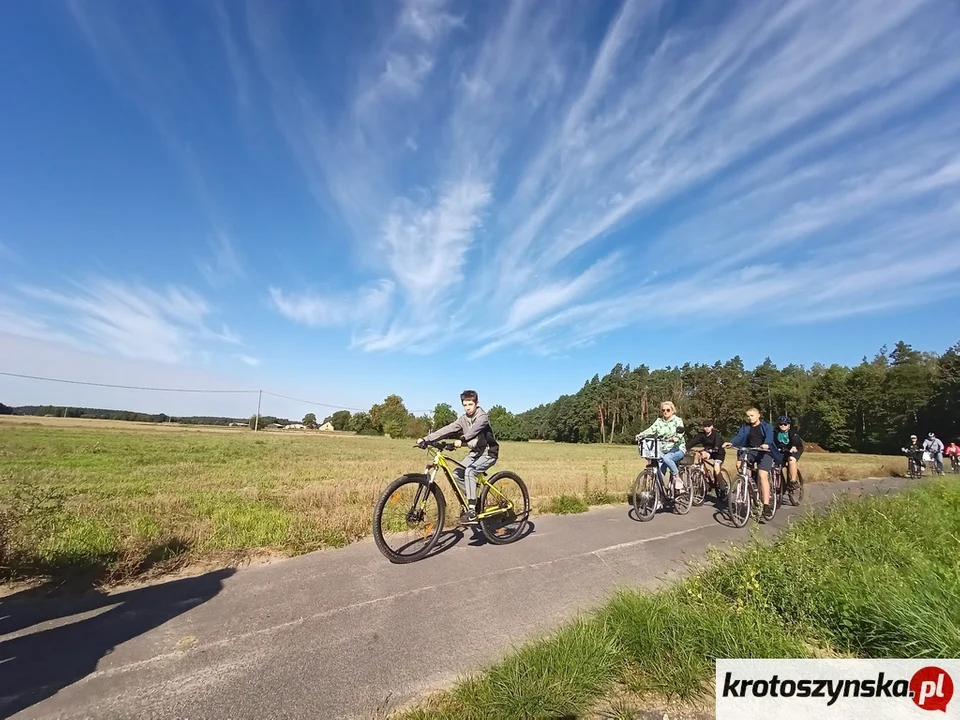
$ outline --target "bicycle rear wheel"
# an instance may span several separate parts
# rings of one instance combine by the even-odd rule
[[[731,479],[729,473],[726,468],[721,467],[718,473],[718,477],[714,483],[714,493],[717,500],[721,502],[726,499],[729,494],[731,486]]]
[[[511,543],[519,538],[526,526],[530,511],[530,503],[527,489],[521,478],[513,471],[505,470],[495,474],[483,486],[478,499],[478,521],[484,537],[491,543],[501,545]],[[486,518],[485,513],[495,513]]]
[[[728,486],[728,494],[727,499],[729,516],[735,527],[740,528],[744,527],[749,519],[751,512],[751,500],[748,480],[743,475],[738,473]]]
[[[438,486],[422,474],[410,474],[396,478],[383,492],[375,505],[373,521],[373,533],[376,546],[392,564],[405,564],[422,559],[433,549],[443,529],[445,514],[445,500]]]
[[[653,518],[660,500],[660,489],[654,468],[647,468],[637,475],[633,488],[632,497],[633,506],[639,520],[645,523]]]
[[[706,488],[707,480],[704,471],[698,467],[694,467],[689,472],[689,478],[693,495],[692,501],[693,505],[698,507],[702,505],[705,499],[706,493]]]

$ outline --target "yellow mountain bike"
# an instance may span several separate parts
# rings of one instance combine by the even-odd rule
[[[383,492],[375,505],[373,521],[374,541],[381,552],[391,563],[402,564],[420,560],[430,553],[438,541],[446,520],[446,500],[436,478],[438,472],[443,472],[459,502],[461,511],[467,508],[467,498],[454,478],[453,465],[463,468],[462,464],[442,453],[454,450],[454,445],[442,442],[426,443],[430,459],[423,473],[405,474],[393,481]],[[521,537],[530,513],[530,503],[527,489],[521,478],[513,471],[502,470],[489,477],[483,472],[477,474],[477,520],[484,537],[491,543],[501,545],[511,543]]]

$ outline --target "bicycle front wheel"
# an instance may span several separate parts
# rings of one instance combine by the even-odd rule
[[[689,473],[689,478],[693,495],[692,501],[693,505],[699,507],[704,503],[706,494],[706,476],[703,470],[698,467],[692,469]]]
[[[740,528],[744,527],[749,519],[751,512],[751,500],[748,480],[742,475],[738,473],[733,480],[728,492],[728,509],[730,518],[735,527]]]
[[[691,480],[689,471],[685,472],[681,471],[677,476],[671,476],[670,482],[672,486],[670,492],[672,498],[674,510],[678,515],[685,515],[689,513],[692,507],[693,501],[693,493]],[[681,482],[681,488],[679,489],[675,486],[678,478]]]
[[[783,489],[781,471],[779,468],[775,468],[769,475],[771,514],[770,521],[776,516],[776,513],[782,503],[782,493]]]
[[[797,472],[797,483],[788,486],[788,492],[792,506],[799,506],[803,498],[804,492],[804,486],[802,473],[798,467]]]
[[[405,564],[425,558],[436,544],[443,529],[445,514],[445,501],[441,491],[425,474],[412,474],[399,477],[386,488],[375,505],[373,523],[373,533],[376,546],[392,564]]]
[[[520,476],[508,469],[497,473],[484,484],[478,499],[478,521],[483,535],[491,543],[500,545],[507,544],[519,539],[526,526],[530,511],[530,503],[527,489]]]
[[[638,475],[635,481],[632,494],[633,506],[638,518],[642,522],[647,522],[654,517],[659,501],[659,487],[654,468],[647,468]]]

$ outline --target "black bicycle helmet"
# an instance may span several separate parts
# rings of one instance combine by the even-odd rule
[[[793,424],[791,423],[791,419],[789,416],[783,415],[779,417],[778,418],[778,424]]]

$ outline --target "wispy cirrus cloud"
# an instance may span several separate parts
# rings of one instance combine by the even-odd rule
[[[197,261],[197,267],[203,276],[211,286],[218,287],[245,276],[245,272],[234,242],[230,236],[221,231],[217,231],[209,240],[210,257]]]
[[[389,281],[382,281],[367,287],[361,288],[357,291],[337,296],[326,294],[322,295],[308,292],[296,294],[287,294],[277,287],[270,288],[270,300],[274,308],[287,318],[311,326],[340,326],[357,324],[384,311],[394,292],[394,284]]]
[[[960,292],[949,282],[958,248],[955,213],[960,200],[960,127],[953,121],[960,109],[960,8],[934,0],[903,0],[893,3],[771,0],[681,7],[678,2],[626,0],[598,21],[596,4],[515,2],[483,7],[434,0],[402,5],[356,75],[342,85],[343,102],[326,103],[314,88],[317,78],[285,48],[283,25],[259,4],[247,4],[247,26],[260,70],[268,80],[274,117],[319,201],[348,221],[363,262],[357,271],[391,287],[391,302],[370,307],[338,294],[291,301],[289,291],[272,290],[275,307],[291,320],[315,325],[350,324],[352,345],[377,351],[439,349],[442,329],[481,356],[519,345],[539,352],[586,343],[633,322],[664,323],[697,317],[704,304],[729,309],[729,320],[749,315],[756,303],[792,293],[804,318],[832,318],[910,306],[917,294],[893,292],[893,268],[924,277],[928,288],[945,295]],[[932,247],[944,255],[933,263],[918,249]]]
[[[213,323],[213,310],[204,298],[190,288],[171,286],[158,290],[140,283],[94,278],[86,281],[67,284],[70,290],[55,290],[29,285],[17,287],[17,295],[8,298],[8,307],[0,317],[0,330],[23,336],[66,343],[78,348],[130,358],[183,364],[195,361],[213,348],[236,347],[244,344],[237,332],[222,323]]]

